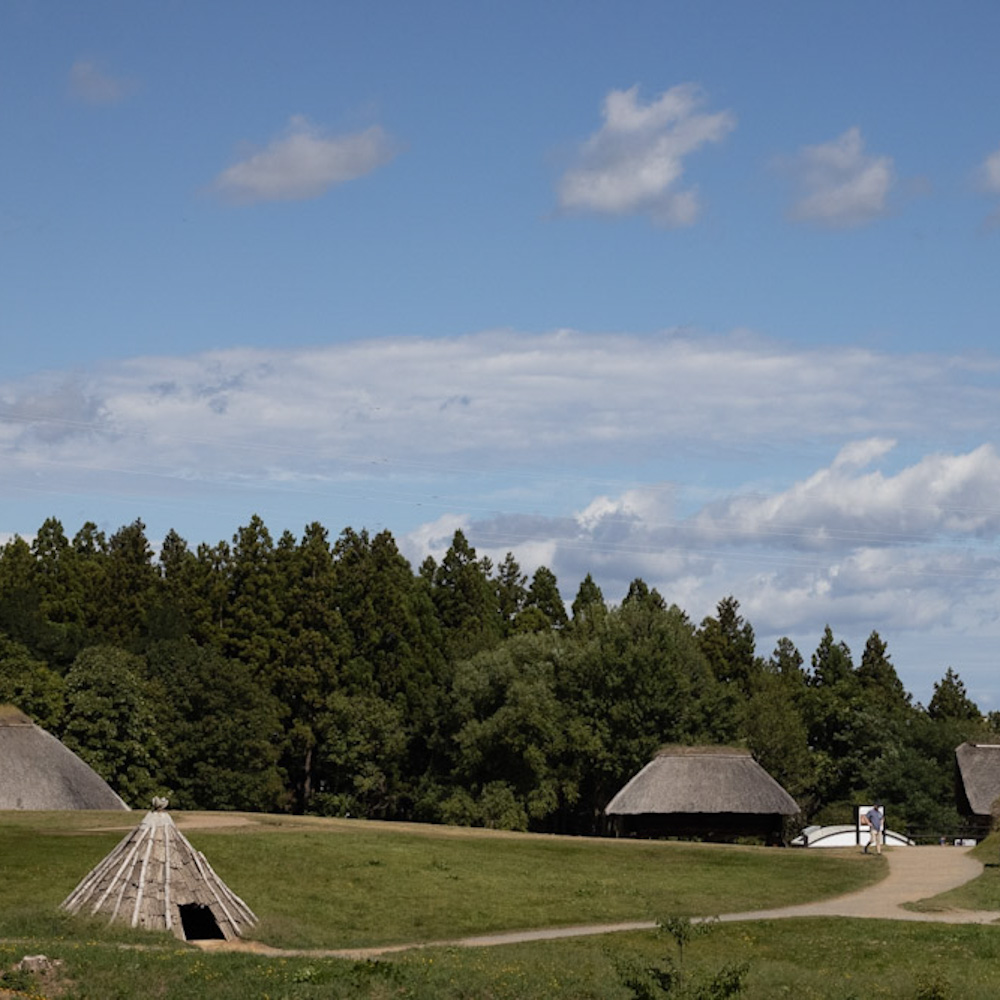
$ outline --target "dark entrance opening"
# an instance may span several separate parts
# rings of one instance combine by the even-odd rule
[[[180,905],[179,910],[185,940],[223,939],[224,936],[216,920],[209,907],[202,904],[193,903]]]

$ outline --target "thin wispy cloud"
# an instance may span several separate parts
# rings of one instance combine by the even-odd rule
[[[735,117],[728,111],[709,113],[703,110],[706,100],[699,87],[692,84],[677,85],[646,104],[640,100],[638,85],[626,90],[612,90],[604,100],[602,110],[603,125],[580,146],[575,162],[558,181],[558,201],[562,210],[614,216],[637,214],[649,217],[655,224],[670,228],[694,224],[701,208],[696,187],[683,185],[687,158],[709,143],[719,143],[735,126]]]
[[[136,81],[127,78],[110,74],[95,61],[88,59],[79,59],[72,65],[69,76],[69,93],[71,97],[80,102],[93,105],[108,105],[120,103],[137,89]]]
[[[846,228],[864,225],[887,213],[889,195],[895,181],[894,165],[891,156],[867,154],[860,129],[854,126],[827,143],[803,147],[788,164],[797,190],[797,196],[790,210],[792,220],[833,228]]]
[[[984,191],[991,194],[1000,194],[1000,148],[989,155],[980,167],[979,174],[981,185]]]
[[[976,178],[978,186],[987,196],[1000,196],[1000,149],[998,149],[985,158],[976,172]],[[995,229],[1000,227],[1000,206],[997,206],[989,215],[985,221],[985,229]]]
[[[287,475],[311,476],[346,455],[402,462],[415,455],[446,464],[472,456],[541,466],[557,458],[590,461],[645,461],[659,449],[728,453],[872,434],[900,437],[920,432],[933,440],[946,427],[965,435],[994,433],[996,362],[985,358],[884,357],[865,349],[799,349],[736,338],[680,335],[597,337],[562,331],[534,336],[501,331],[453,339],[372,340],[297,351],[237,349],[184,357],[139,358],[91,372],[45,376],[0,386],[0,459],[30,462],[33,455],[96,465],[133,454],[147,461],[151,444],[164,465],[202,466],[206,475],[242,474],[249,468],[283,468]],[[64,443],[67,452],[35,449],[44,434]]]
[[[759,634],[819,634],[827,621],[914,635],[938,628],[989,629],[1000,604],[1000,421],[994,401],[1000,388],[1000,361],[993,356],[885,355],[862,349],[812,349],[757,340],[748,335],[591,336],[564,330],[536,336],[500,330],[457,338],[371,340],[298,350],[232,349],[187,356],[135,358],[87,371],[56,372],[0,383],[0,497],[131,497],[138,513],[174,499],[184,504],[224,495],[253,510],[294,492],[312,519],[343,508],[394,513],[391,528],[413,564],[444,551],[459,526],[481,552],[499,559],[513,550],[526,571],[548,565],[568,589],[592,572],[610,599],[619,599],[638,575],[700,620],[725,594],[735,593]]]
[[[312,476],[349,455],[394,462],[418,456],[445,464],[468,459],[544,466],[557,457],[595,462],[645,460],[659,449],[726,454],[871,435],[939,439],[943,428],[989,440],[998,430],[993,402],[999,377],[997,361],[982,357],[882,356],[870,350],[792,348],[746,338],[665,334],[655,337],[595,336],[559,331],[542,335],[496,332],[451,339],[370,340],[303,350],[235,349],[181,357],[137,358],[87,373],[51,374],[0,385],[0,459],[7,463],[52,458],[95,465],[135,455],[147,463],[151,444],[164,467],[203,465],[204,475],[242,475],[249,468],[285,469],[284,475]]]
[[[266,146],[222,171],[213,183],[214,190],[227,199],[242,203],[301,200],[319,197],[333,187],[367,175],[392,160],[400,149],[398,145],[379,125],[372,126],[361,132],[342,134],[329,133],[299,114],[291,118],[285,131]]]

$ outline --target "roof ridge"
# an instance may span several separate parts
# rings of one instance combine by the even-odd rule
[[[35,725],[32,719],[18,707],[11,703],[4,703],[0,705],[0,726],[31,726]]]

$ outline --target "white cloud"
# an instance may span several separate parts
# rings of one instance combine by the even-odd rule
[[[845,451],[841,465],[869,461],[888,446],[869,439],[921,437],[945,443],[944,434],[988,440],[998,431],[994,404],[999,365],[992,358],[884,357],[868,350],[803,350],[734,338],[673,335],[596,337],[560,331],[536,336],[501,331],[451,339],[371,340],[297,351],[235,349],[185,357],[138,358],[88,373],[58,374],[0,385],[0,461],[58,460],[86,466],[132,458],[215,478],[248,474],[301,478],[330,475],[331,467],[357,466],[361,474],[427,465],[431,473],[470,460],[485,467],[617,466],[773,454],[776,449],[813,450],[818,442],[866,441]]]
[[[571,594],[588,572],[614,601],[637,575],[700,621],[725,594],[735,594],[761,637],[804,634],[816,643],[825,623],[866,636],[872,627],[909,640],[920,656],[920,637],[936,629],[969,641],[980,635],[984,663],[1000,641],[994,622],[1000,605],[1000,414],[1000,360],[990,356],[881,355],[871,350],[809,349],[760,342],[747,335],[588,336],[565,330],[534,336],[499,330],[461,338],[370,340],[302,350],[228,350],[181,357],[136,358],[92,369],[0,382],[0,495],[7,518],[0,531],[31,533],[49,512],[64,516],[69,530],[127,508],[117,526],[140,515],[154,533],[174,526],[193,541],[213,541],[206,519],[223,524],[222,538],[254,512],[293,530],[317,518],[335,532],[343,525],[391,530],[412,562],[443,553],[457,527],[496,561],[512,549],[528,572],[547,564]],[[944,651],[928,668],[939,678],[949,661],[965,674],[962,658]],[[25,504],[34,523],[11,522],[13,505]],[[197,526],[197,535],[174,520],[178,514]]]
[[[483,517],[466,519],[461,527],[478,552],[498,559],[512,548],[527,573],[543,563],[556,573],[568,601],[585,575],[592,572],[609,600],[619,601],[638,575],[697,622],[714,611],[718,599],[733,593],[756,630],[761,655],[767,655],[780,634],[803,637],[806,658],[828,623],[859,647],[873,628],[887,638],[909,685],[920,684],[919,697],[950,663],[965,672],[964,656],[978,657],[979,646],[995,647],[1000,587],[1000,503],[1000,458],[989,444],[963,453],[927,455],[894,473],[866,471],[868,462],[886,462],[891,454],[885,441],[849,443],[829,464],[770,496],[737,497],[679,517],[673,502],[674,487],[667,484],[599,496],[572,517]],[[403,547],[412,557],[442,556],[451,536],[438,531],[431,546],[419,531],[405,538]],[[927,644],[927,635],[951,634],[951,642]],[[988,670],[973,685],[981,690],[994,665],[988,656]]]
[[[893,162],[890,157],[866,154],[860,130],[854,126],[830,142],[802,148],[790,164],[800,194],[790,210],[794,220],[836,228],[852,227],[865,224],[885,214],[889,194],[895,180]]]
[[[980,182],[984,191],[993,194],[1000,194],[1000,148],[989,155],[980,167],[979,172]]]
[[[647,104],[640,103],[637,85],[625,91],[612,90],[605,99],[602,111],[604,125],[579,148],[577,163],[565,173],[558,183],[559,205],[565,211],[611,215],[644,214],[660,225],[672,227],[691,225],[701,211],[695,187],[681,187],[686,158],[708,143],[721,141],[735,126],[735,117],[728,111],[709,114],[700,111],[705,99],[697,86],[687,84],[675,86]]]
[[[135,81],[110,75],[92,60],[80,59],[75,62],[71,68],[69,78],[69,93],[75,99],[82,102],[95,105],[115,104],[120,102],[130,95],[136,88]]]
[[[1000,535],[1000,458],[993,447],[987,443],[970,452],[956,455],[931,454],[895,475],[886,477],[881,471],[863,472],[864,466],[840,454],[830,467],[820,470],[783,493],[773,496],[740,496],[702,511],[694,521],[694,533],[706,539],[736,543],[755,543],[789,549],[843,550],[847,548],[893,546],[948,537],[975,539]],[[887,455],[884,441],[872,442],[865,463]],[[850,451],[861,453],[857,446],[850,446]]]
[[[332,187],[368,174],[387,163],[397,154],[398,146],[380,126],[372,126],[362,132],[338,135],[327,134],[302,116],[293,116],[284,134],[274,139],[265,147],[223,171],[215,180],[214,189],[222,195],[240,203],[312,199],[320,196]]]
[[[981,190],[988,195],[1000,195],[1000,148],[989,155],[977,170],[977,181]],[[1000,207],[993,210],[986,219],[984,225],[986,229],[994,229],[1000,227]]]

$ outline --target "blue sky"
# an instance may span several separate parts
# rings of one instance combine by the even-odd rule
[[[484,552],[554,569],[568,598],[588,571],[615,601],[638,574],[699,620],[727,593],[739,598],[766,655],[779,635],[792,636],[808,659],[827,622],[859,657],[869,631],[879,629],[904,681],[921,701],[951,665],[984,708],[999,708],[1000,357],[994,336],[1000,311],[1000,78],[994,70],[1000,8],[992,2],[860,4],[724,3],[66,3],[11,0],[0,7],[0,104],[5,140],[0,165],[0,537],[31,536],[46,516],[57,515],[71,535],[88,519],[109,530],[142,517],[154,542],[173,526],[192,544],[219,541],[258,512],[276,535],[319,519],[335,536],[344,526],[390,529],[412,561],[441,552],[457,526]]]

